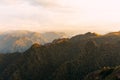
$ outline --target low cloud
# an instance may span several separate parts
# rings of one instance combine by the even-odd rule
[[[29,3],[35,6],[37,5],[37,6],[50,7],[57,6],[59,4],[57,2],[60,0],[0,0],[0,4],[8,4],[6,5],[13,4],[11,5],[26,3],[24,2]]]
[[[51,7],[59,5],[57,3],[57,1],[59,0],[28,0],[34,5],[38,5],[46,7]]]
[[[3,5],[11,5],[20,4],[24,3],[24,0],[0,0],[0,4]]]

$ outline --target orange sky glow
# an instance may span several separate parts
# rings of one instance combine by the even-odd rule
[[[120,0],[0,0],[0,31],[15,30],[22,30],[41,31],[71,31],[84,33],[85,32],[91,31],[93,32],[104,33],[112,31],[120,31]]]

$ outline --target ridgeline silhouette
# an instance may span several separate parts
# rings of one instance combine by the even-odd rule
[[[82,35],[78,35],[71,38],[70,39],[66,38],[54,40],[52,43],[49,43],[44,45],[40,45],[36,43],[33,46],[23,53],[1,54],[0,55],[0,80],[119,80],[120,78],[120,71],[119,67],[115,68],[112,67],[114,67],[120,65],[120,35],[113,34],[99,35],[95,33],[90,33],[91,32]],[[117,78],[115,77],[113,76],[117,76]],[[109,66],[106,68],[104,67]],[[108,68],[109,67],[110,67],[112,68]]]

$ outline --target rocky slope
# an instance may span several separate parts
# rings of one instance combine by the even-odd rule
[[[87,75],[84,80],[120,80],[120,66],[116,66],[118,67],[111,67],[113,68],[109,67],[105,67],[99,70],[93,72]]]

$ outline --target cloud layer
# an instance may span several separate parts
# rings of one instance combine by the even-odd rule
[[[16,30],[20,29],[35,30],[58,30],[77,30],[85,32],[88,31],[103,31],[103,32],[107,31],[116,30],[120,29],[120,15],[119,17],[120,11],[120,4],[119,6],[120,1],[118,0],[0,0],[0,29],[7,30]],[[104,28],[105,26],[107,29],[106,31]],[[116,28],[113,27],[117,26],[116,27]]]

